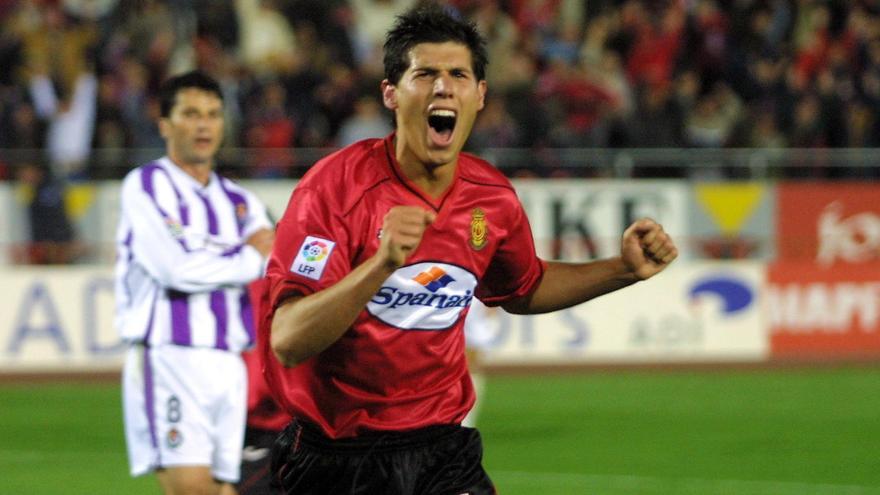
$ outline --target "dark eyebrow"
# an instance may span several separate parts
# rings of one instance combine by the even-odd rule
[[[442,70],[435,67],[427,66],[422,66],[413,68],[413,73],[423,73],[434,74],[439,72]],[[469,74],[473,73],[472,69],[465,67],[453,67],[447,71],[452,74],[459,73],[465,73]]]

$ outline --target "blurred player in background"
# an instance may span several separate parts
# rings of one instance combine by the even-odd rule
[[[161,107],[160,131],[166,142],[166,156],[135,169],[126,176],[121,189],[121,217],[117,233],[116,298],[117,303],[116,326],[129,347],[123,372],[123,398],[125,429],[131,473],[136,476],[154,471],[165,494],[232,494],[239,474],[245,418],[246,370],[240,352],[254,343],[253,313],[245,285],[261,275],[275,236],[263,205],[253,194],[213,172],[214,158],[223,136],[223,100],[218,82],[196,71],[168,79],[160,89]]]
[[[360,141],[318,162],[299,183],[278,226],[278,238],[267,271],[269,288],[260,325],[268,382],[278,400],[295,419],[280,436],[273,457],[273,472],[287,494],[495,494],[494,486],[482,465],[482,441],[477,430],[460,426],[475,399],[464,352],[463,316],[475,297],[513,313],[541,313],[562,309],[655,276],[677,257],[675,245],[659,224],[643,218],[624,231],[619,257],[579,264],[543,261],[537,257],[528,220],[510,182],[488,162],[460,152],[486,99],[486,47],[475,27],[432,4],[399,17],[385,42],[385,79],[380,86],[385,106],[395,113],[396,131],[386,138]]]
[[[276,438],[292,418],[274,399],[263,375],[263,356],[256,348],[243,354],[247,366],[248,382],[247,420],[241,466],[241,478],[236,487],[239,495],[263,495],[281,493],[277,487],[273,487],[270,470],[271,448]],[[261,293],[268,287],[264,278],[250,284],[251,297],[255,314],[260,314]]]
[[[486,379],[484,371],[484,356],[497,332],[498,319],[497,308],[490,308],[486,306],[478,299],[472,299],[465,321],[464,328],[466,347],[467,364],[474,389],[475,401],[467,415],[462,421],[462,426],[474,428],[477,424],[480,407],[483,401],[486,388]]]

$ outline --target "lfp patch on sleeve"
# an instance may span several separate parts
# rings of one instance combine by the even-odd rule
[[[290,271],[310,279],[319,280],[321,277],[327,262],[335,246],[334,242],[324,239],[311,236],[307,236],[298,252],[296,257],[291,266]]]

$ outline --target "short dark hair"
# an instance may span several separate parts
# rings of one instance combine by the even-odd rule
[[[385,79],[396,85],[410,64],[409,51],[415,46],[422,43],[441,43],[450,41],[460,43],[468,47],[472,56],[472,68],[477,80],[484,80],[488,58],[485,40],[473,23],[454,16],[447,10],[436,4],[431,3],[414,9],[398,17],[392,29],[388,32],[384,45],[384,61]]]
[[[176,101],[176,96],[180,90],[190,88],[195,88],[215,94],[223,102],[223,95],[219,83],[214,79],[201,71],[195,70],[172,77],[163,82],[159,90],[160,108],[160,114],[162,118],[166,118],[170,116],[171,111]]]

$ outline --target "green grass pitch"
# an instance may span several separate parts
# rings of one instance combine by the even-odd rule
[[[490,376],[479,420],[485,443],[485,464],[502,495],[542,494],[773,495],[880,495],[880,367],[823,368],[807,369],[676,371],[612,371],[526,376]],[[110,383],[9,384],[0,384],[0,494],[158,494],[153,478],[128,478],[118,386]]]

